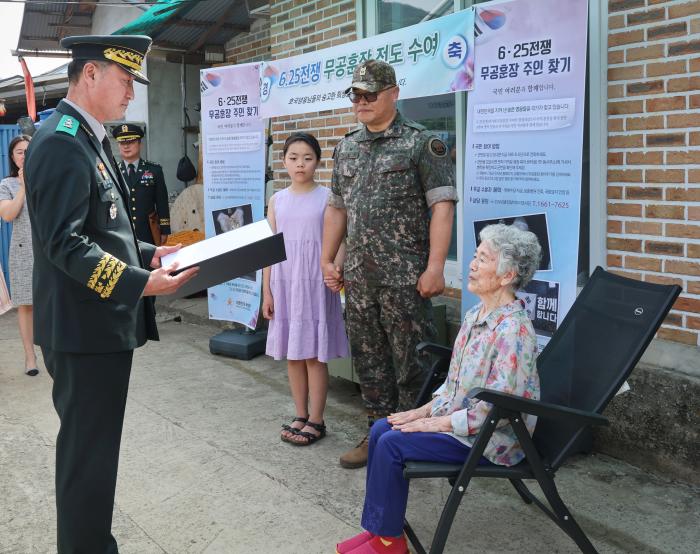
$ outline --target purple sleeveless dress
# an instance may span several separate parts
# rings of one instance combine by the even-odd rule
[[[348,356],[348,346],[339,294],[331,291],[324,285],[320,266],[323,220],[329,189],[323,186],[319,186],[311,192],[299,194],[286,189],[274,194],[274,209],[277,232],[283,232],[287,260],[271,267],[270,286],[274,302],[274,313],[269,325],[266,349],[266,354],[276,359],[302,360],[316,358],[321,362]]]

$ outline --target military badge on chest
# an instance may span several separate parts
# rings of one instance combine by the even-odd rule
[[[109,176],[107,172],[106,168],[103,162],[98,162],[97,167],[98,171],[103,179],[103,180],[108,181],[109,181]]]
[[[143,172],[141,180],[141,184],[145,186],[149,186],[153,184],[154,176],[154,174],[149,170],[147,170]]]
[[[109,221],[114,222],[118,215],[117,197],[115,193],[114,185],[106,168],[104,163],[102,161],[98,161],[96,166],[98,173],[102,180],[98,183],[100,199],[104,202],[108,202],[107,214],[108,214]]]

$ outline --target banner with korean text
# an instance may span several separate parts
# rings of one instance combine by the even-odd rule
[[[355,67],[368,59],[384,60],[394,67],[403,99],[430,96],[472,89],[474,74],[474,11],[469,9],[436,19],[346,44],[280,60],[261,62],[261,111],[264,118],[349,107],[350,103],[343,92],[350,86]]]
[[[463,310],[471,307],[479,300],[467,291],[469,264],[479,241],[478,234],[485,225],[498,222],[520,226],[535,233],[541,242],[543,257],[534,279],[519,296],[523,299],[538,336],[539,348],[545,345],[575,300],[577,280],[585,91],[588,0],[514,0],[481,4],[475,8],[475,85],[468,97],[464,195],[464,279]]]
[[[205,234],[208,238],[264,219],[265,161],[264,123],[259,114],[259,63],[202,69],[200,77],[204,188]],[[208,289],[209,318],[237,322],[254,329],[258,322],[262,276],[261,270]]]

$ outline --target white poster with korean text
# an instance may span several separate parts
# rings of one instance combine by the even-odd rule
[[[471,307],[479,300],[467,291],[469,263],[479,242],[478,233],[485,225],[500,222],[531,230],[539,239],[544,256],[532,282],[519,296],[523,299],[538,336],[539,349],[546,344],[575,300],[577,279],[586,63],[588,0],[513,0],[480,5],[475,7],[475,85],[468,97],[467,135],[465,158],[464,209],[464,278],[463,310]]]
[[[350,103],[344,92],[350,85],[355,67],[369,59],[383,60],[391,64],[395,71],[402,98],[424,97],[472,89],[474,74],[474,55],[473,10],[469,9],[439,18],[353,42],[288,58],[261,63],[261,110],[264,118],[349,107]]]
[[[200,79],[204,189],[205,234],[208,238],[264,219],[265,155],[264,123],[259,114],[259,64],[234,65],[200,70]],[[258,271],[208,289],[209,318],[237,322],[254,329],[258,322],[262,277],[262,271]]]

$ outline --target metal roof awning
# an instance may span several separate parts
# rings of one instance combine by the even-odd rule
[[[37,110],[55,106],[59,99],[65,97],[68,86],[67,75],[67,63],[59,67],[33,78]],[[13,123],[21,116],[27,113],[26,95],[24,77],[17,75],[0,80],[0,98],[6,106],[7,114],[1,120],[5,123]]]
[[[67,62],[66,64],[42,74],[33,77],[35,93],[38,100],[43,94],[52,97],[52,93],[56,93],[60,96],[64,96],[68,86],[67,79]],[[24,103],[25,95],[25,86],[24,77],[17,75],[0,80],[0,96],[9,102],[19,98]]]
[[[68,51],[59,48],[60,40],[65,36],[84,34],[90,34],[92,26],[92,18],[98,0],[81,0],[70,4],[61,2],[34,2],[25,4],[23,17],[17,49],[18,54],[29,55],[40,55],[44,57],[68,57]]]
[[[115,31],[111,34],[118,35],[146,35],[151,37],[171,18],[176,16],[178,12],[185,9],[188,4],[192,4],[192,0],[160,0],[141,16]]]
[[[269,0],[156,0],[142,15],[111,34],[142,34],[150,36],[154,41],[154,50],[173,51],[187,55],[189,59],[204,61],[204,46],[215,46],[223,49],[224,44],[238,34],[249,31],[251,24],[255,19],[269,17]],[[60,40],[66,36],[92,33],[93,17],[100,4],[99,0],[73,0],[72,3],[56,2],[26,2],[16,55],[54,57],[69,57],[69,52],[59,48]],[[124,6],[143,6],[144,1],[122,0]]]
[[[255,18],[266,16],[267,0],[161,0],[141,16],[113,33],[118,35],[133,34],[142,34],[150,36],[154,42],[154,48],[171,49],[190,54],[201,52],[204,46],[222,46],[236,35],[250,30],[250,25]]]

